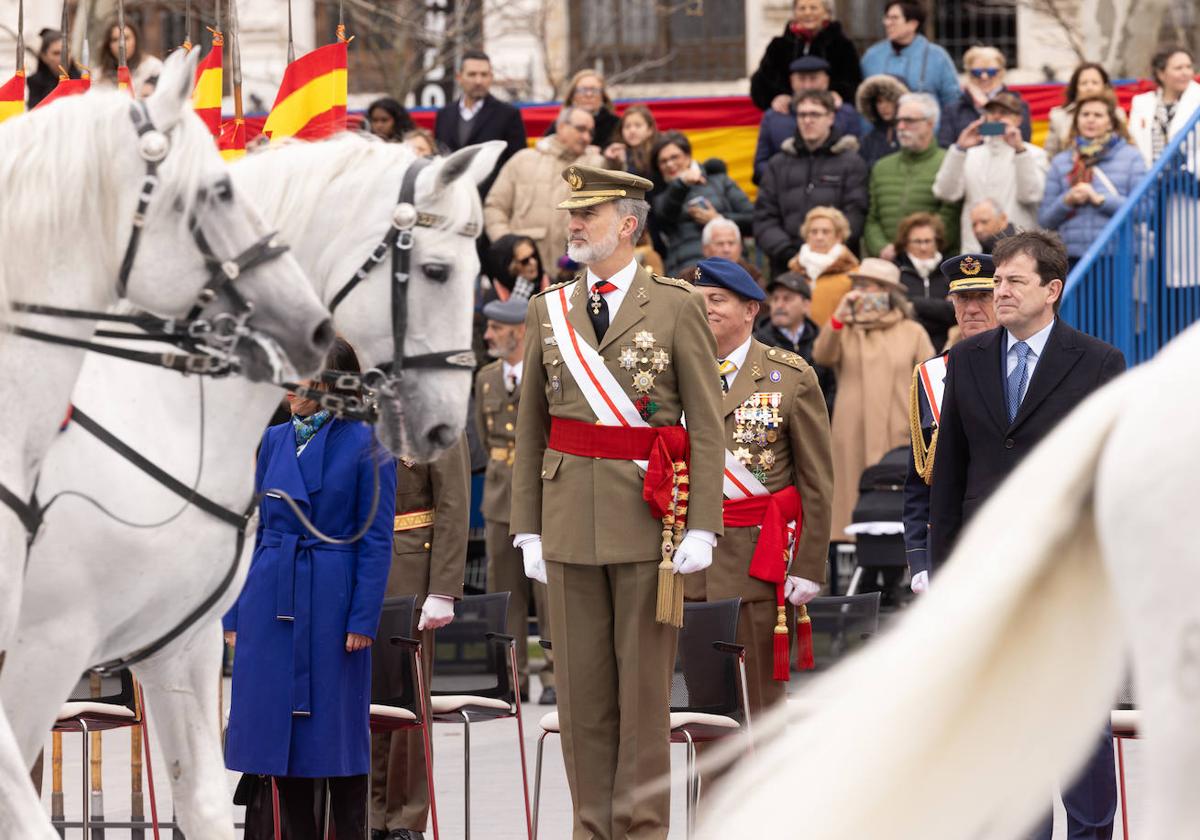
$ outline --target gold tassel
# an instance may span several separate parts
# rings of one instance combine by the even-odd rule
[[[673,486],[672,507],[663,518],[662,545],[662,559],[658,568],[658,581],[656,611],[656,621],[677,628],[683,627],[684,583],[681,576],[674,573],[673,556],[682,538],[687,516],[688,482],[685,462],[680,461],[673,464]]]

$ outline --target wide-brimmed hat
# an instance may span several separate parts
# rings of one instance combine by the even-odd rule
[[[899,267],[890,261],[874,257],[864,259],[854,271],[850,272],[850,278],[855,279],[869,280],[903,291],[904,287],[901,281]]]

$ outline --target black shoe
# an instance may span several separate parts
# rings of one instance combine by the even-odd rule
[[[549,706],[556,705],[557,701],[556,690],[552,685],[544,688],[539,699],[538,704],[544,706]]]

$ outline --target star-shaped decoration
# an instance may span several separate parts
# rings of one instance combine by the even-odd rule
[[[648,371],[636,371],[633,377],[633,386],[636,391],[641,394],[646,394],[652,389],[654,382],[654,374]]]
[[[663,349],[659,348],[654,350],[651,356],[651,365],[656,372],[663,372],[669,364],[670,360],[669,354]]]
[[[635,334],[634,339],[635,344],[638,349],[648,350],[653,348],[656,342],[652,333],[644,330]]]
[[[742,464],[750,464],[752,457],[747,447],[742,446],[734,450],[733,454]]]
[[[773,451],[769,450],[763,450],[758,457],[759,464],[765,469],[769,469],[775,464],[776,457]]]
[[[621,349],[619,356],[619,363],[622,368],[628,370],[634,370],[636,363],[637,355],[635,351],[632,347],[625,347]]]

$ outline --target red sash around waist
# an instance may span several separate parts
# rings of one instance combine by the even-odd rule
[[[687,465],[690,455],[688,432],[683,426],[635,427],[601,425],[561,418],[552,417],[548,445],[550,449],[577,456],[623,460],[646,460],[648,465],[643,487],[643,496],[655,518],[662,519],[671,508],[673,485],[673,464],[680,461]]]
[[[794,521],[797,534],[802,524],[802,508],[800,496],[795,486],[789,486],[773,494],[725,500],[723,507],[723,523],[728,527],[763,526],[748,570],[751,577],[779,585],[784,582],[789,563],[788,550],[788,524]]]

